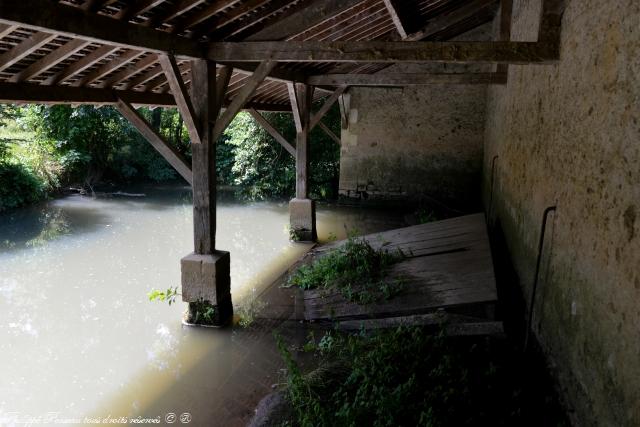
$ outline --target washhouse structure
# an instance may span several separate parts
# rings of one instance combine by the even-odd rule
[[[490,228],[504,241],[533,322],[534,334],[554,368],[576,424],[630,425],[640,421],[640,310],[640,127],[640,4],[635,0],[16,0],[0,0],[0,102],[21,103],[114,105],[193,188],[194,251],[181,259],[183,300],[189,302],[208,301],[217,307],[218,323],[225,324],[233,313],[230,289],[230,254],[216,245],[216,141],[238,112],[246,109],[296,160],[296,192],[288,207],[293,238],[310,242],[316,238],[314,201],[309,198],[309,131],[318,125],[341,145],[340,196],[361,202],[400,202],[433,198],[456,208],[484,206]],[[136,106],[177,107],[189,132],[193,157],[189,164],[136,110]],[[291,112],[297,131],[296,141],[288,141],[261,114],[265,111]],[[321,119],[337,103],[341,107],[342,135],[334,135]],[[540,235],[544,212],[546,226],[543,240]]]

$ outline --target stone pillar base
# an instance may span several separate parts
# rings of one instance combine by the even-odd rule
[[[289,204],[290,222],[290,229],[291,239],[295,241],[313,242],[317,240],[315,202],[310,199],[298,199],[296,198],[291,200]]]
[[[231,319],[233,312],[230,289],[230,252],[216,251],[214,253],[205,255],[192,253],[181,259],[182,289],[182,300],[189,303],[189,310],[187,314],[187,321],[195,319],[195,310],[204,303],[208,303],[216,308],[214,318],[209,324],[221,326],[228,323]]]

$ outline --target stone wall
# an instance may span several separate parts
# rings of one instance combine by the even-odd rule
[[[369,200],[416,200],[434,198],[458,206],[481,206],[481,182],[486,96],[486,85],[435,85],[400,88],[350,88],[349,128],[342,130],[342,140],[339,194],[347,198]],[[413,73],[483,71],[482,67],[427,65],[405,65],[388,68],[382,73],[405,72]],[[480,40],[490,37],[490,25],[468,33],[459,39]]]
[[[484,194],[486,205],[492,200],[495,221],[501,224],[525,297],[530,296],[543,211],[547,206],[558,205],[547,230],[538,292],[534,311],[536,335],[549,359],[557,369],[560,383],[574,411],[576,425],[640,426],[640,2],[636,0],[569,0],[563,19],[560,63],[549,66],[510,66],[508,86],[489,88],[484,159]],[[536,39],[542,0],[515,0],[512,40],[529,41]],[[497,154],[494,193],[491,198],[491,161]]]

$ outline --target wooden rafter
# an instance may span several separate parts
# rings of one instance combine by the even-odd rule
[[[184,19],[173,28],[173,33],[178,33],[195,26],[209,19],[215,15],[234,5],[241,0],[215,0],[209,5]]]
[[[363,0],[316,0],[305,8],[296,13],[289,15],[247,38],[248,41],[258,41],[281,40],[309,29],[310,28],[320,24],[333,16],[359,4]]]
[[[140,0],[120,10],[114,17],[117,19],[121,19],[127,21],[139,15],[143,14],[164,2],[164,0]]]
[[[159,56],[159,61],[163,69],[171,91],[174,96],[176,103],[189,132],[192,143],[201,144],[202,137],[200,128],[195,111],[180,70],[173,56],[164,54]]]
[[[140,60],[134,64],[126,67],[114,75],[108,78],[97,86],[101,88],[110,87],[115,87],[121,82],[127,79],[148,67],[156,62],[157,62],[158,58],[156,54],[151,54],[146,57]]]
[[[223,29],[227,26],[251,13],[256,9],[266,5],[272,0],[249,0],[232,9],[229,13],[224,13],[221,18],[217,20],[211,25],[207,22],[202,23],[201,27],[206,27],[203,29],[195,29],[196,33],[201,33],[205,35],[210,35],[214,32],[208,29],[212,28],[215,30]]]
[[[123,52],[115,58],[103,64],[88,74],[83,78],[78,80],[71,85],[73,86],[80,87],[90,85],[91,83],[104,77],[121,67],[141,56],[144,52],[133,50],[129,50]]]
[[[258,123],[290,154],[295,158],[296,152],[295,147],[288,142],[284,136],[272,125],[268,121],[265,117],[253,108],[246,109]]]
[[[76,7],[68,6],[40,0],[0,0],[0,23],[16,25],[38,31],[48,32],[73,38],[80,38],[94,42],[103,43],[125,48],[139,50],[144,50],[151,53],[162,53],[171,52],[177,56],[187,58],[201,58],[203,54],[201,45],[196,42],[139,25],[129,23],[98,14],[89,14]]]
[[[147,140],[156,150],[189,184],[193,184],[193,176],[191,166],[183,156],[156,131],[138,111],[128,102],[122,99],[118,99],[116,106],[120,112]]]
[[[57,49],[35,62],[19,73],[12,76],[8,81],[14,83],[20,82],[31,79],[53,67],[59,63],[65,60],[90,44],[88,41],[77,39],[73,39]]]
[[[154,28],[179,16],[188,12],[192,9],[197,7],[204,3],[207,0],[180,0],[177,2],[165,12],[157,15],[153,17],[144,24],[143,25],[149,26]]]
[[[48,85],[52,85],[61,83],[88,69],[89,68],[99,61],[118,50],[118,47],[105,45],[96,49],[86,56],[71,64],[63,70],[47,79],[44,84]]]
[[[406,39],[409,33],[407,20],[400,7],[397,1],[393,0],[382,0],[395,26],[398,33],[402,39]]]
[[[55,39],[58,36],[50,33],[40,32],[32,35],[6,52],[0,55],[0,72],[10,67],[43,46]]]

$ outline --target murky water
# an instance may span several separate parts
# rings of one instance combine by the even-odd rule
[[[0,425],[22,425],[32,416],[37,423],[89,424],[92,420],[105,421],[105,417],[147,417],[164,423],[166,415],[189,413],[194,425],[218,425],[210,420],[221,410],[215,406],[218,397],[233,392],[231,387],[219,387],[246,357],[260,358],[260,339],[253,340],[251,351],[242,351],[242,345],[232,345],[235,331],[186,328],[180,322],[184,304],[150,303],[146,294],[153,288],[166,289],[180,284],[179,259],[192,250],[192,213],[188,188],[166,187],[146,191],[148,197],[95,199],[72,196],[0,217]],[[217,247],[231,252],[232,295],[236,306],[250,300],[308,249],[308,245],[288,243],[287,204],[270,202],[248,203],[225,201],[218,206]],[[367,233],[391,227],[388,214],[344,208],[320,206],[318,212],[319,237],[326,240],[331,235],[343,238],[347,227]]]

